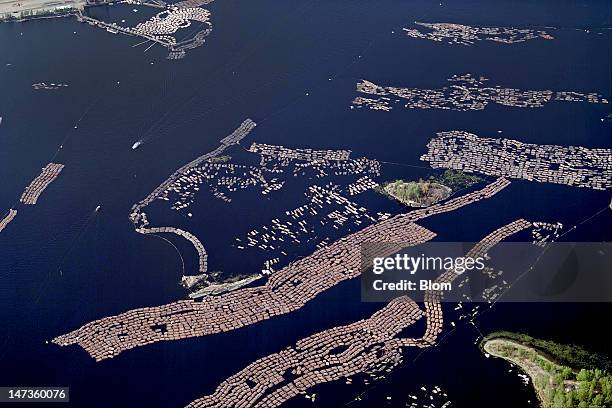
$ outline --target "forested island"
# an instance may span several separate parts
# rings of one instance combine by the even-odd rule
[[[445,199],[449,197],[452,191],[450,188],[438,183],[430,181],[425,181],[421,179],[417,182],[411,181],[396,180],[386,184],[382,188],[382,192],[395,199],[403,204],[413,207],[426,207]]]
[[[408,206],[415,207],[426,207],[448,198],[454,192],[472,186],[483,180],[479,177],[474,175],[467,175],[463,172],[448,169],[440,176],[431,176],[428,180],[411,181],[397,180],[383,184],[379,189],[380,192]]]
[[[484,337],[480,345],[482,350],[487,354],[504,359],[520,367],[531,379],[536,391],[540,403],[543,408],[597,408],[612,407],[612,374],[610,374],[610,361],[606,358],[574,345],[565,345],[546,340],[537,339],[524,334],[500,331],[492,333]]]
[[[460,170],[446,169],[441,175],[437,176],[430,176],[428,181],[439,183],[450,188],[454,192],[466,188],[473,186],[482,181],[483,181],[483,178],[476,175],[471,175],[467,174]]]

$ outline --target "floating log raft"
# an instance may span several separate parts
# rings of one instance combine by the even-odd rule
[[[485,85],[488,79],[465,74],[466,75],[455,75],[447,80],[452,84],[441,88],[432,89],[384,87],[366,80],[357,83],[356,89],[359,93],[376,96],[376,98],[358,96],[353,100],[352,107],[366,107],[374,110],[391,111],[394,106],[399,104],[409,109],[438,109],[462,111],[479,110],[485,109],[488,104],[494,103],[506,106],[524,108],[539,108],[551,101],[582,102],[600,104],[607,104],[609,100],[596,93],[581,93],[570,91],[532,90],[524,90]]]
[[[133,206],[130,218],[134,225],[137,232],[144,234],[159,233],[174,233],[190,241],[197,250],[199,259],[199,272],[204,275],[207,271],[207,254],[203,245],[196,236],[186,231],[172,227],[163,227],[149,228],[146,214],[142,210],[154,200],[162,196],[166,196],[169,190],[173,188],[174,183],[191,170],[207,160],[221,155],[229,146],[239,143],[245,137],[255,128],[256,123],[250,119],[246,119],[240,126],[229,135],[221,140],[218,148],[195,159],[177,170],[143,200]]]
[[[367,227],[319,249],[309,256],[290,264],[272,275],[265,285],[251,288],[244,288],[199,302],[184,300],[157,307],[135,309],[116,316],[108,317],[88,323],[79,329],[53,339],[54,343],[63,346],[79,344],[97,361],[113,357],[126,350],[160,341],[167,341],[200,336],[237,329],[271,317],[289,313],[300,308],[319,294],[345,280],[359,276],[362,268],[360,248],[363,243],[379,242],[385,247],[380,249],[391,254],[407,246],[416,245],[431,240],[436,234],[416,224],[415,221],[437,214],[451,211],[492,196],[510,184],[506,179],[501,178],[482,189],[426,208],[395,216]]]
[[[425,294],[425,309],[427,320],[427,325],[425,335],[420,339],[416,341],[410,340],[401,340],[401,344],[405,346],[425,346],[435,344],[443,327],[443,314],[440,302],[443,296],[443,291],[427,291]],[[489,234],[475,245],[466,255],[466,258],[470,258],[475,259],[479,257],[484,257],[490,249],[507,238],[524,230],[532,226],[532,223],[523,219],[519,219],[498,229]],[[452,282],[462,274],[454,269],[446,271],[436,279],[436,283],[448,283]]]
[[[483,138],[471,133],[461,131],[439,132],[427,145],[428,151],[420,160],[428,161],[433,168],[449,168],[470,173],[474,172],[493,176],[514,178],[532,181],[562,184],[577,187],[583,187],[599,190],[606,190],[612,188],[612,149],[592,149],[576,146],[541,145],[524,143],[510,139]]]
[[[380,162],[365,158],[350,159],[350,151],[329,150],[292,149],[281,146],[271,146],[255,143],[251,153],[260,157],[260,165],[235,163],[228,154],[209,157],[184,171],[155,198],[169,202],[171,210],[180,211],[187,217],[193,217],[193,212],[187,212],[199,193],[205,189],[215,197],[225,202],[232,202],[235,191],[251,189],[258,189],[263,196],[280,190],[295,177],[304,177],[320,179],[333,179],[324,187],[317,185],[307,187],[304,193],[308,201],[305,205],[285,212],[286,216],[272,220],[272,224],[262,226],[263,231],[252,230],[245,239],[249,242],[241,243],[241,238],[235,237],[237,249],[244,250],[253,247],[266,251],[275,251],[286,260],[288,251],[283,251],[282,246],[294,243],[319,241],[317,246],[327,238],[323,234],[337,236],[336,232],[329,229],[325,233],[321,231],[328,225],[337,230],[346,222],[360,228],[381,219],[388,218],[390,214],[381,213],[370,214],[368,210],[345,198],[346,193],[352,197],[378,185],[368,177],[380,175]],[[144,208],[140,208],[139,212],[133,212],[131,217],[137,225],[149,226],[145,219]],[[235,143],[235,135],[240,135],[248,129],[243,128],[223,140],[224,143]],[[262,274],[270,273],[270,268],[262,266]]]
[[[232,193],[240,190],[257,187],[261,189],[261,195],[267,195],[282,188],[291,176],[307,176],[321,179],[330,176],[344,176],[369,175],[376,176],[380,174],[380,163],[375,160],[365,158],[349,159],[343,160],[347,155],[341,151],[326,151],[329,157],[338,157],[338,160],[317,159],[303,160],[310,156],[302,155],[302,159],[286,157],[295,155],[282,154],[277,157],[260,153],[260,166],[232,163],[230,156],[221,156],[211,157],[186,170],[156,198],[173,202],[172,209],[177,210],[183,210],[192,205],[195,195],[204,184],[216,198],[228,202],[232,201]],[[371,179],[362,177],[355,185],[348,186],[350,195],[358,194],[377,185]],[[283,147],[282,149],[294,151]]]
[[[415,22],[416,29],[407,28],[403,28],[404,33],[408,36],[413,38],[424,39],[436,42],[446,42],[453,45],[457,44],[467,46],[471,46],[480,41],[490,41],[502,44],[515,44],[537,39],[551,40],[555,38],[545,31],[526,28],[500,27],[481,27],[450,23],[433,23]]]
[[[290,149],[283,146],[269,145],[267,144],[253,143],[249,149],[250,152],[257,153],[261,155],[270,156],[279,159],[288,159],[308,161],[331,160],[349,160],[351,151],[347,150],[324,150],[302,149]]]
[[[119,33],[131,36],[138,36],[167,48],[169,52],[168,59],[175,60],[184,58],[187,50],[194,49],[203,45],[207,36],[212,32],[212,24],[210,20],[211,12],[199,7],[210,3],[214,0],[187,0],[172,4],[167,4],[163,2],[145,2],[136,4],[165,9],[148,20],[140,23],[133,27],[125,27],[115,23],[109,23],[78,13],[77,20],[104,29],[108,32],[115,34]],[[198,22],[198,28],[194,30],[186,37],[180,41],[174,36],[180,30],[191,27],[192,21]]]
[[[237,144],[245,137],[256,127],[256,123],[250,119],[246,119],[240,126],[229,135],[220,141],[220,146],[214,150],[199,157],[188,163],[177,170],[145,198],[132,207],[132,212],[130,216],[131,220],[136,224],[141,221],[140,212],[141,210],[163,194],[171,187],[174,182],[191,169],[196,167],[207,160],[221,155],[229,146]]]
[[[187,50],[196,48],[204,44],[206,38],[212,31],[212,24],[210,21],[210,12],[204,9],[192,7],[187,8],[179,7],[175,5],[159,13],[149,20],[139,24],[129,30],[133,35],[137,35],[149,39],[157,39],[159,43],[169,49],[170,53],[167,59],[180,59],[184,57]],[[205,28],[199,30],[192,36],[184,40],[179,42],[175,37],[171,36],[181,29],[187,28],[191,25],[191,21],[195,21]]]
[[[36,204],[39,197],[46,188],[57,178],[64,167],[64,164],[50,163],[43,168],[41,174],[34,179],[25,189],[20,199],[20,202],[27,205],[32,205]]]
[[[142,234],[172,233],[180,236],[190,241],[195,248],[198,254],[199,264],[199,270],[201,274],[207,273],[207,254],[203,245],[197,238],[197,237],[190,233],[181,229],[172,227],[164,227],[146,228],[142,227],[135,230]]]
[[[384,213],[370,214],[368,210],[343,196],[337,187],[331,184],[323,187],[317,185],[309,186],[305,194],[309,202],[301,206],[285,212],[284,216],[273,219],[270,223],[248,232],[239,242],[244,242],[247,247],[257,247],[263,250],[275,249],[272,243],[289,242],[299,244],[314,238],[317,227],[331,224],[336,230],[343,226],[354,226],[367,225],[388,218],[389,214]],[[337,208],[330,212],[329,207]]]
[[[2,232],[7,226],[15,217],[17,214],[17,210],[11,208],[6,216],[0,220],[0,232]]]
[[[555,223],[539,222],[535,222],[533,225],[534,227],[532,231],[532,244],[542,247],[546,247],[546,244],[552,240],[556,240],[560,235],[560,233],[563,228],[563,224],[560,222]]]
[[[78,343],[97,360],[113,357],[122,351],[154,342],[194,337],[232,330],[296,310],[322,292],[347,279],[360,275],[360,242],[376,242],[382,237],[391,242],[398,242],[396,249],[428,241],[434,237],[434,233],[405,219],[396,219],[395,222],[364,230],[317,251],[312,255],[287,266],[274,274],[264,286],[245,288],[218,296],[207,298],[203,302],[180,301],[159,307],[139,309],[90,323],[82,328],[53,340],[56,344],[63,345]]]
[[[354,183],[348,185],[347,190],[350,196],[357,195],[369,190],[377,188],[380,185],[366,175],[360,178]]]
[[[48,84],[44,82],[40,82],[42,83],[36,83],[32,84],[32,88],[35,90],[56,90],[62,88],[68,87],[70,85],[63,83],[50,83]]]
[[[443,322],[443,313],[440,302],[441,293],[430,291],[425,295],[425,314],[414,301],[405,296],[398,297],[368,319],[326,330],[300,340],[293,346],[255,361],[244,369],[228,378],[219,385],[213,394],[198,399],[187,405],[188,408],[200,408],[226,406],[277,407],[316,385],[339,380],[363,373],[387,372],[402,362],[402,347],[429,347],[435,344],[442,330]],[[492,232],[472,248],[466,256],[474,258],[485,255],[491,248],[508,237],[530,227],[530,222],[520,219]],[[424,316],[428,319],[423,337],[417,339],[400,337],[400,332]],[[460,275],[456,270],[448,270],[435,281],[440,282],[451,282]]]
[[[186,406],[190,408],[219,407],[276,407],[318,384],[334,381],[365,372],[381,371],[386,365],[393,365],[402,357],[399,348],[392,349],[386,348],[386,342],[398,336],[403,329],[410,326],[424,315],[415,302],[404,296],[391,302],[368,319],[326,330],[300,340],[293,346],[259,359],[221,383],[213,394],[196,400]]]

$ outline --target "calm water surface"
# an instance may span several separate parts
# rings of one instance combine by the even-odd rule
[[[178,284],[183,267],[174,249],[162,240],[137,234],[127,218],[131,205],[145,196],[176,168],[214,147],[247,116],[260,124],[247,140],[297,147],[353,150],[353,155],[418,166],[427,141],[441,130],[465,130],[484,136],[497,135],[535,143],[611,147],[612,125],[599,120],[609,113],[609,105],[551,103],[540,109],[516,109],[491,105],[478,113],[395,109],[389,113],[349,109],[356,82],[364,78],[380,84],[411,87],[441,87],[452,74],[471,73],[489,78],[492,84],[519,88],[596,92],[612,97],[610,1],[454,1],[442,3],[429,1],[252,1],[220,0],[211,4],[213,31],[206,44],[178,62],[167,62],[163,48],[131,48],[139,40],[107,33],[66,18],[0,26],[0,211],[12,207],[32,178],[52,159],[67,166],[33,208],[19,207],[19,215],[0,237],[0,385],[69,385],[74,407],[144,406],[177,408],[213,390],[219,382],[255,359],[277,351],[314,332],[369,316],[382,305],[359,303],[359,281],[346,282],[322,294],[299,311],[229,333],[154,345],[127,352],[112,360],[95,364],[80,347],[59,348],[44,342],[94,319],[138,307],[163,304],[186,296]],[[536,397],[502,361],[487,360],[473,344],[477,334],[472,327],[461,327],[438,347],[416,358],[414,350],[407,351],[407,364],[369,390],[362,403],[353,406],[403,406],[409,394],[422,386],[441,385],[458,407],[529,407]],[[439,240],[477,240],[493,229],[519,217],[575,225],[609,203],[610,193],[518,181],[494,198],[421,222],[439,234]],[[479,318],[480,330],[514,329],[607,352],[610,344],[597,332],[597,323],[612,310],[611,305],[536,305],[502,304]],[[229,209],[212,200],[199,200],[200,218],[190,226],[210,251],[210,270],[245,270],[257,263],[247,257],[237,258],[228,246],[230,239],[269,221],[268,206],[251,200],[235,201]],[[504,26],[547,27],[557,40],[503,46],[482,42],[472,47],[453,46],[402,37],[400,28],[416,20]],[[343,406],[365,389],[358,380],[354,386],[330,384],[317,388],[317,403],[295,398],[288,406]],[[579,226],[567,240],[611,240],[612,211]],[[103,7],[91,12],[108,21],[134,20],[131,7]],[[433,173],[423,168],[384,166],[385,175],[412,178]],[[32,91],[32,82],[66,82],[70,87],[55,91]],[[191,248],[177,240],[188,267],[198,262]],[[270,208],[292,208],[299,205],[285,197]],[[130,148],[140,138],[146,142],[136,151]],[[395,204],[387,204],[389,212],[401,211]]]

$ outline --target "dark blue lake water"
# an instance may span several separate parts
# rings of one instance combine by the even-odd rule
[[[129,210],[178,167],[213,148],[247,116],[259,123],[247,140],[296,147],[353,150],[353,154],[418,167],[392,166],[382,168],[394,177],[413,178],[433,174],[419,158],[427,143],[440,130],[465,130],[487,138],[498,134],[524,142],[611,148],[612,122],[599,120],[610,113],[610,105],[551,103],[540,109],[521,109],[490,105],[484,111],[464,112],[395,109],[389,113],[350,108],[356,82],[364,78],[383,85],[431,88],[443,87],[450,76],[469,72],[506,87],[596,92],[612,98],[611,3],[607,1],[388,1],[256,1],[220,0],[211,4],[213,31],[205,44],[180,61],[167,61],[164,48],[131,47],[139,40],[93,28],[69,18],[0,25],[0,213],[16,205],[24,187],[52,160],[66,165],[61,175],[43,194],[36,207],[19,206],[17,217],[0,236],[0,385],[70,385],[72,407],[180,407],[198,397],[212,392],[219,382],[257,358],[273,353],[312,333],[368,316],[383,305],[360,303],[358,281],[346,282],[321,295],[299,311],[229,333],[155,345],[129,351],[112,360],[96,363],[79,347],[60,348],[44,342],[95,319],[137,307],[162,304],[186,297],[178,283],[182,270],[176,250],[161,239],[136,234],[128,218]],[[316,404],[299,398],[287,406],[341,407],[368,388],[359,407],[404,406],[408,394],[423,386],[440,385],[457,407],[529,407],[536,397],[503,362],[486,359],[475,346],[476,330],[470,326],[461,328],[414,361],[415,351],[407,350],[406,365],[394,371],[391,378],[369,386],[332,384],[320,387]],[[422,221],[422,225],[438,233],[438,239],[476,241],[495,228],[520,217],[579,227],[564,239],[572,241],[610,241],[612,237],[612,210],[581,223],[610,202],[609,192],[517,181],[490,200]],[[479,318],[479,330],[517,330],[610,353],[608,338],[599,334],[602,320],[612,311],[610,304],[500,304]],[[469,48],[406,38],[400,29],[416,20],[498,26],[545,27],[557,39],[504,46],[482,41]],[[223,270],[226,262],[236,269],[253,263],[224,250],[225,236],[235,236],[267,222],[269,217],[247,201],[231,204],[236,215],[218,210],[218,203],[190,228],[211,252],[211,270]],[[94,10],[107,21],[134,20],[132,8],[110,6]],[[33,91],[32,82],[65,82],[70,87],[52,91]],[[196,264],[195,251],[177,241],[189,266]],[[140,138],[145,142],[135,151],[130,146]]]

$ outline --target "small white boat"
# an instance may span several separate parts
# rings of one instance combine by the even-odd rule
[[[133,150],[137,149],[142,143],[142,141],[138,140],[140,141],[135,142],[132,147]]]
[[[95,210],[95,212],[97,212],[102,208],[100,207],[102,206],[98,205]]]

